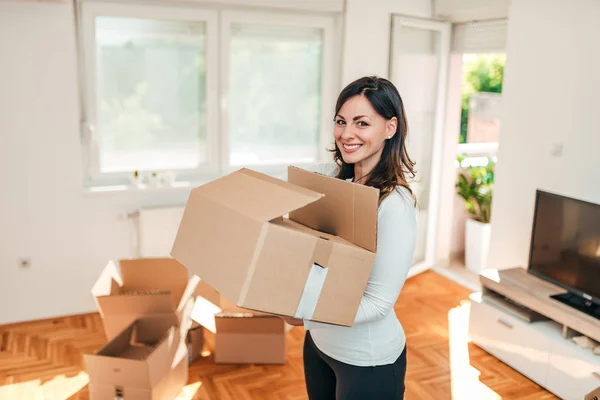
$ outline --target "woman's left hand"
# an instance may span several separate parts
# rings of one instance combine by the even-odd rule
[[[303,320],[289,317],[279,317],[281,318],[287,323],[290,325],[295,326],[303,326],[304,324]]]

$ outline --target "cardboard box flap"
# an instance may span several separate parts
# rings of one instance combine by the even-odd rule
[[[168,372],[174,365],[175,356],[179,348],[183,344],[180,331],[174,327],[171,327],[161,341],[156,346],[153,352],[148,356],[147,360],[151,385],[153,386],[157,384]]]
[[[242,169],[199,187],[195,188],[193,192],[216,203],[259,221],[269,221],[312,203],[322,198],[323,194],[250,170]]]
[[[167,313],[175,313],[176,309],[173,303],[171,292],[165,292],[163,293],[151,293],[144,295],[124,295],[100,296],[96,298],[97,303],[103,317],[115,315],[136,314]]]
[[[198,284],[194,293],[194,297],[201,297],[216,306],[221,308],[221,297],[218,291],[210,286],[204,281],[200,280]]]
[[[184,312],[183,311],[189,301],[194,302],[196,290],[201,281],[201,280],[198,276],[194,275],[189,279],[188,284],[185,289],[181,298],[179,304],[177,308],[178,313]]]
[[[175,329],[178,323],[176,315],[166,314],[164,315],[146,315],[136,320],[134,325],[134,329],[132,337],[135,342],[143,343],[152,346],[158,346],[170,333],[170,329]]]
[[[99,350],[97,351],[97,355],[112,357],[117,357],[124,352],[129,345],[134,329],[134,325],[132,324],[123,330],[115,337]]]
[[[92,288],[92,295],[96,297],[101,296],[105,296],[119,293],[122,282],[121,276],[120,276],[117,265],[111,261],[105,267],[97,280]]]
[[[325,194],[324,198],[305,207],[290,212],[290,219],[319,231],[338,236],[349,241],[354,244],[372,252],[376,252],[377,242],[377,213],[379,204],[379,190],[374,188],[307,171],[290,165],[288,169],[288,181],[293,184],[304,187],[313,191]]]
[[[184,352],[182,357],[176,358],[173,367],[166,377],[163,377],[159,383],[152,389],[152,399],[169,399],[182,398],[179,395],[182,388],[184,387],[188,380],[188,369],[187,352],[184,345]],[[124,396],[128,396],[126,392]]]
[[[203,281],[201,281],[196,289],[193,308],[191,315],[193,329],[195,325],[200,325],[207,329],[212,333],[216,333],[215,319],[215,315],[222,311],[221,306],[221,297],[218,292]]]
[[[130,385],[140,387],[149,386],[149,380],[148,372],[145,366],[145,361],[136,360],[119,357],[128,349],[135,326],[131,324],[117,335],[117,336],[94,354],[85,355],[86,370],[96,383],[101,382],[127,381]]]
[[[140,258],[136,259],[126,259],[120,260],[121,275],[123,284],[122,291],[150,291],[157,290],[170,292],[173,300],[173,307],[177,308],[183,296],[189,281],[189,273],[187,269],[177,261],[171,258]]]

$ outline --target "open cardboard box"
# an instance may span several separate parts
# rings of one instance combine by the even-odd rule
[[[143,317],[133,322],[93,355],[85,355],[85,361],[90,380],[89,388],[90,398],[100,400],[122,398],[129,400],[159,400],[175,398],[188,379],[187,350],[178,327],[171,325],[172,319],[158,316]]]
[[[93,287],[92,292],[103,320],[106,335],[109,341],[137,319],[143,316],[159,315],[170,319],[173,324],[178,324],[180,330],[184,336],[192,323],[190,317],[194,303],[193,293],[197,290],[200,279],[196,276],[190,277],[190,273],[185,267],[175,260],[170,258],[142,258],[134,259],[120,260],[118,266],[113,262],[109,262]]]
[[[240,307],[280,315],[300,317],[322,322],[348,326],[353,324],[375,258],[379,190],[291,167],[289,167],[287,182],[247,169],[242,169],[192,190],[172,250],[171,255],[217,291]],[[315,277],[308,286],[309,275]]]

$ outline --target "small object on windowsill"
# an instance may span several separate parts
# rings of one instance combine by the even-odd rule
[[[175,179],[175,175],[172,171],[168,170],[166,171],[165,171],[161,174],[160,178],[162,185],[172,187]]]
[[[152,188],[156,188],[160,186],[160,182],[158,173],[155,171],[153,171],[150,176],[149,180],[149,184],[148,186]]]
[[[142,177],[140,171],[136,170],[135,170],[132,175],[131,180],[132,185],[138,188],[139,188],[142,183]]]
[[[130,178],[131,183],[127,184],[121,184],[101,186],[88,186],[85,191],[90,194],[113,193],[141,192],[145,192],[177,190],[187,191],[206,182],[202,181],[175,181],[170,185],[161,185],[154,187],[143,182],[137,184],[133,184],[133,180]]]

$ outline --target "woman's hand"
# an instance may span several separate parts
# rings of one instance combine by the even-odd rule
[[[289,317],[279,317],[281,318],[287,323],[290,325],[295,326],[303,326],[304,324],[302,319],[298,319]]]

